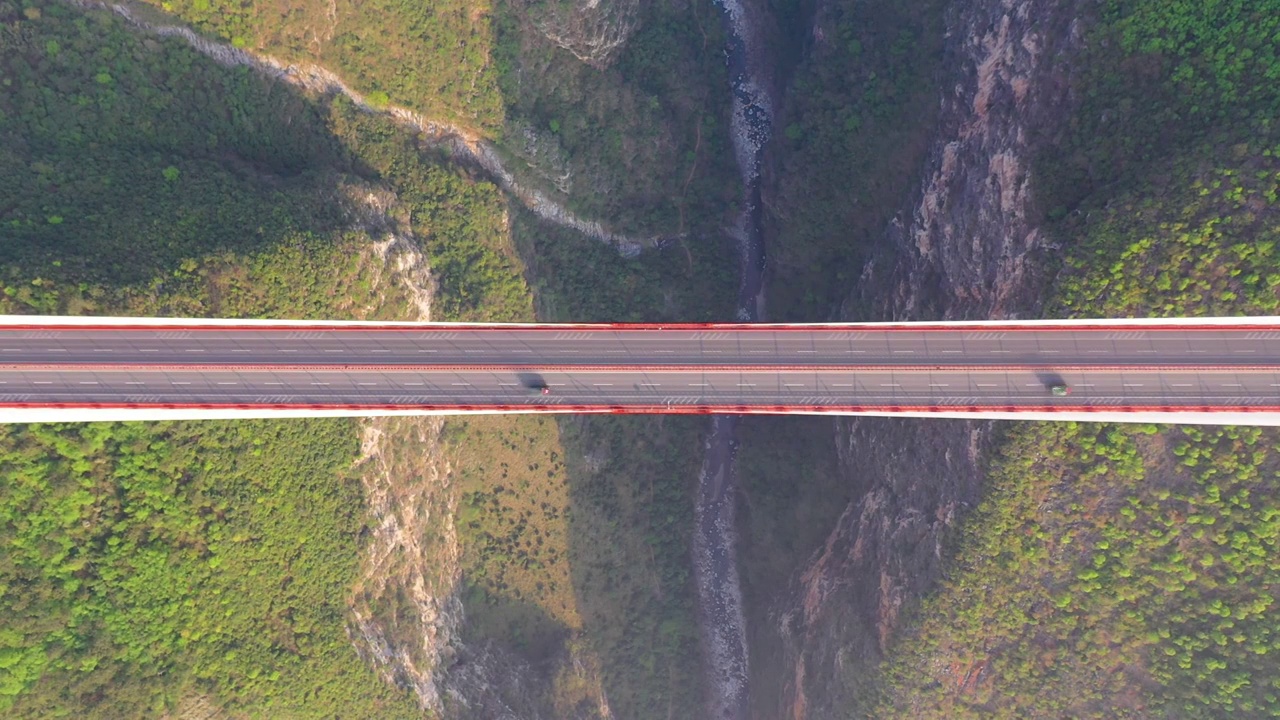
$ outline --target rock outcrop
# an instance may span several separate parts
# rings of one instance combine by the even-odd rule
[[[1059,132],[1071,106],[1069,70],[1084,41],[1078,0],[972,0],[948,10],[942,105],[938,131],[915,196],[885,232],[894,259],[867,266],[847,307],[873,308],[870,315],[845,320],[1007,319],[1034,312],[1045,280],[1041,257],[1053,250],[1039,227],[1033,199],[1031,161],[1036,148]],[[858,704],[859,679],[879,659],[899,624],[901,610],[927,591],[939,577],[945,540],[978,497],[983,459],[992,422],[852,418],[836,422],[834,433],[844,474],[855,492],[823,546],[797,574],[789,597],[774,613],[787,655],[788,687],[776,708],[764,708],[761,717],[826,718]]]
[[[608,67],[637,28],[639,0],[536,0],[524,4],[527,17],[537,30],[555,44],[571,53],[580,60],[598,69]]]

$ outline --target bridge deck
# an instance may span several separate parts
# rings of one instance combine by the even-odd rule
[[[160,327],[39,325],[37,318],[6,318],[0,329],[0,408],[279,408],[685,412],[738,411],[1049,413],[1077,410],[1091,412],[1276,412],[1280,405],[1280,323],[1127,326],[1123,325],[879,326],[518,327],[392,326],[203,326],[197,321]],[[1071,396],[1053,397],[1050,386],[1069,384]],[[549,395],[531,391],[546,385]]]

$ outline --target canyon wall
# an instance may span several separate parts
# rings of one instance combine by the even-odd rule
[[[1041,230],[1033,196],[1032,159],[1037,148],[1055,139],[1071,109],[1070,68],[1084,41],[1080,0],[972,0],[955,4],[947,11],[940,121],[916,192],[885,230],[883,251],[865,269],[843,310],[842,320],[996,319],[1034,316],[1046,278],[1043,269],[1056,249]],[[786,692],[756,709],[757,717],[828,718],[860,706],[866,675],[885,651],[907,608],[934,585],[942,568],[944,544],[979,496],[983,460],[995,424],[987,422],[850,418],[837,421],[832,429],[844,478],[853,488],[852,499],[818,552],[797,571],[787,597],[770,612],[785,649]]]

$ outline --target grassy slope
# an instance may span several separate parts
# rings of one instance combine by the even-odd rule
[[[992,490],[970,524],[950,578],[920,612],[917,624],[896,650],[877,717],[1194,717],[1271,716],[1280,711],[1280,633],[1273,611],[1280,570],[1276,557],[1276,480],[1280,475],[1280,433],[1270,429],[1040,424],[1013,428],[990,472]],[[1064,271],[1053,298],[1057,313],[1082,315],[1275,313],[1280,272],[1273,247],[1280,229],[1280,136],[1271,122],[1280,106],[1275,42],[1280,6],[1264,0],[1174,4],[1133,0],[1105,6],[1082,87],[1092,89],[1059,152],[1043,159],[1041,196],[1067,247]]]
[[[379,285],[364,253],[371,238],[347,227],[342,197],[370,180],[397,191],[393,220],[429,239],[425,248],[434,265],[461,268],[442,284],[439,303],[446,317],[509,318],[529,311],[517,263],[503,242],[502,201],[492,186],[470,183],[423,156],[386,122],[356,113],[348,104],[318,105],[242,71],[221,69],[177,43],[142,39],[107,16],[50,5],[25,10],[0,3],[0,19],[16,30],[0,52],[6,94],[0,97],[0,182],[4,182],[0,245],[5,251],[3,312],[106,312],[320,317],[407,314],[408,298]],[[358,659],[344,631],[347,595],[355,574],[364,519],[360,486],[349,469],[358,449],[353,421],[309,421],[7,426],[0,443],[3,626],[0,630],[0,701],[15,715],[117,717],[155,714],[198,692],[231,709],[256,715],[393,717],[419,714],[406,695],[381,683]]]
[[[496,140],[508,166],[525,183],[548,192],[588,218],[625,232],[672,233],[688,229],[714,229],[725,219],[724,208],[736,198],[735,171],[727,147],[727,89],[717,13],[712,5],[675,0],[641,4],[637,31],[610,68],[601,71],[582,63],[538,33],[520,2],[492,4],[484,0],[446,0],[427,4],[394,0],[292,3],[286,13],[266,4],[231,4],[197,0],[153,2],[203,31],[241,46],[292,61],[314,62],[336,73],[376,104],[389,102],[416,110],[430,119],[454,123]],[[568,173],[569,181],[557,190],[557,179]]]

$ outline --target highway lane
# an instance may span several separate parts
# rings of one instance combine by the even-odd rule
[[[839,407],[1089,408],[1118,410],[1127,407],[1221,408],[1247,406],[1280,406],[1280,367],[1260,370],[1035,370],[954,369],[802,370],[589,370],[566,368],[536,372],[513,370],[444,370],[426,367],[407,369],[179,369],[175,368],[129,369],[24,368],[0,367],[0,405],[277,405],[282,406],[446,408],[467,407],[566,409],[574,407],[714,409],[726,408]],[[1048,387],[1065,382],[1074,389],[1069,397],[1053,397]],[[535,388],[549,386],[551,394],[541,395]]]
[[[895,329],[842,328],[780,329],[775,327],[674,329],[540,329],[492,327],[465,330],[439,326],[416,329],[361,329],[301,330],[297,328],[263,329],[55,329],[0,327],[0,364],[83,363],[123,365],[160,364],[418,365],[423,363],[480,366],[690,365],[707,366],[925,365],[978,366],[1031,365],[1058,367],[1095,365],[1228,366],[1280,363],[1280,327],[1233,329],[1003,329],[975,328]]]

